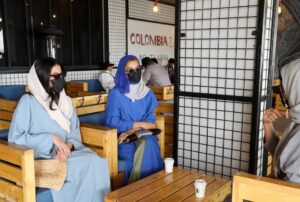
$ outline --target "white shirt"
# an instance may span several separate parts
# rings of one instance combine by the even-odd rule
[[[108,71],[102,71],[104,72],[100,73],[99,80],[102,86],[106,91],[106,92],[110,92],[108,91],[111,90],[115,85],[114,78],[113,74]]]

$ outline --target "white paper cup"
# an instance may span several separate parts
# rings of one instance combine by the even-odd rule
[[[201,179],[197,179],[197,181],[196,179],[194,183],[195,187],[195,191],[196,197],[201,198],[203,198],[205,195],[206,184],[207,184],[205,180]]]
[[[174,159],[172,158],[165,158],[164,162],[165,164],[165,170],[168,174],[169,173],[173,172]]]

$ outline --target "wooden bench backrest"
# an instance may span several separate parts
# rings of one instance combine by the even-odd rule
[[[2,99],[0,99],[0,130],[3,129],[8,129],[10,125],[10,123],[12,119],[14,110],[15,110],[17,102],[15,101],[8,100]]]
[[[72,98],[73,104],[76,108],[76,112],[78,116],[88,114],[99,112],[104,112],[105,110],[107,99],[108,94],[99,94],[97,95],[91,95],[87,96],[79,97]]]
[[[165,124],[164,126],[165,130],[165,155],[166,157],[170,157],[173,156],[173,145],[174,137],[173,124],[173,120],[174,108],[173,110],[174,104],[172,103],[168,103],[161,101],[160,101],[158,106],[155,111],[156,114],[164,116],[164,120]]]
[[[262,177],[249,174],[245,173],[238,173],[234,176],[233,185],[233,189],[232,202],[243,202],[243,200],[247,201],[260,202],[280,202],[284,201],[293,202],[300,202],[300,185],[293,183],[285,181],[274,179],[267,177]]]
[[[149,86],[156,96],[157,100],[173,100],[174,98],[174,86]]]
[[[17,146],[11,147],[7,142],[0,140],[0,201],[15,201],[36,202],[35,185],[34,160],[33,150],[24,148]]]
[[[86,82],[80,82],[68,81],[70,82],[66,82],[66,86],[65,88],[66,94],[72,97],[76,96],[78,93],[79,92],[84,92],[88,91],[88,83]]]

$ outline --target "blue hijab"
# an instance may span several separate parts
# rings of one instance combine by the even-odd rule
[[[130,83],[125,73],[125,69],[126,63],[127,63],[129,59],[136,59],[138,61],[136,57],[133,55],[127,55],[123,57],[122,57],[119,62],[118,68],[115,77],[115,84],[117,89],[123,94],[129,93],[130,89]]]
[[[141,78],[140,82],[135,84],[131,84],[127,77],[125,73],[125,67],[129,59],[135,59],[137,62],[138,60],[135,56],[131,55],[127,55],[122,58],[121,59],[119,63],[115,78],[115,88],[116,88],[123,94],[129,98],[134,102],[136,100],[138,100],[144,98],[147,94],[149,90],[149,89],[145,84],[142,78]]]

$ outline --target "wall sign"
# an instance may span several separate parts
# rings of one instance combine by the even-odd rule
[[[157,23],[128,19],[128,29],[127,41],[128,53],[137,56],[140,61],[143,57],[148,57],[152,58],[153,57],[157,58],[160,64],[166,65],[169,58],[174,58],[174,48],[175,38],[174,32],[176,26]]]

